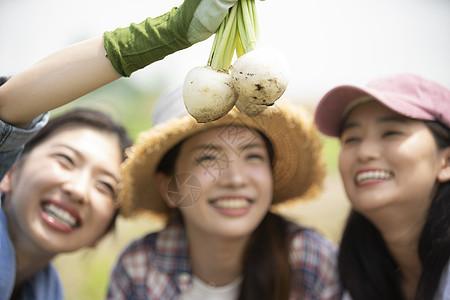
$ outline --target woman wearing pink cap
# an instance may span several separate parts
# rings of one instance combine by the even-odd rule
[[[328,92],[319,103],[315,116],[319,130],[326,135],[339,138],[341,143],[339,167],[345,189],[353,207],[342,238],[339,256],[339,272],[346,292],[346,299],[450,299],[450,91],[443,86],[415,75],[402,74],[375,80],[364,88],[353,86],[339,86]]]

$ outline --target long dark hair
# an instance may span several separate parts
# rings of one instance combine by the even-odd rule
[[[286,220],[279,216],[269,212],[263,219],[251,236],[242,260],[243,268],[243,280],[238,300],[288,300],[291,288],[291,269],[289,261],[289,255],[288,224]],[[161,160],[157,168],[157,172],[161,172],[168,176],[173,176],[175,172],[175,162],[179,154],[183,140],[168,151]],[[273,159],[273,148],[266,136],[260,133],[267,147],[271,162]]]
[[[109,115],[97,110],[78,108],[65,113],[50,119],[47,125],[42,128],[29,142],[25,144],[23,151],[17,163],[19,167],[27,159],[27,155],[37,146],[56,133],[62,130],[68,126],[87,126],[96,130],[112,134],[118,137],[123,161],[125,158],[125,149],[131,145],[132,141],[124,127],[118,123],[115,122]],[[118,206],[115,211],[112,219],[107,229],[107,232],[113,230],[115,226],[115,221],[119,212]]]
[[[278,300],[289,299],[289,295],[291,287],[291,268],[289,262],[289,242],[287,234],[287,221],[278,215],[269,212],[257,228],[252,234],[243,259],[243,280],[238,300]]]
[[[380,299],[387,300],[400,300],[405,299],[400,286],[398,267],[391,255],[380,233],[370,221],[356,211],[351,211],[342,238],[338,260],[340,276],[342,280],[344,288],[349,291],[354,300],[376,300]],[[444,269],[449,262],[450,254],[450,182],[439,183],[429,209],[426,221],[419,240],[418,254],[422,265],[422,272],[416,292],[415,300],[428,300],[434,298]],[[450,129],[437,122],[426,121],[425,123],[431,131],[440,150],[450,146]]]
[[[2,85],[12,77],[10,76],[0,76],[0,86]]]

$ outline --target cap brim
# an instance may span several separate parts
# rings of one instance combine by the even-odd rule
[[[338,137],[340,132],[340,123],[345,109],[350,103],[359,98],[365,96],[375,96],[364,89],[356,86],[344,85],[335,88],[326,93],[319,102],[316,109],[314,118],[319,131],[328,136],[333,137]]]
[[[339,137],[341,124],[347,107],[351,103],[359,98],[370,96],[393,111],[410,118],[426,120],[434,120],[434,116],[421,107],[415,100],[406,96],[402,93],[393,91],[386,91],[386,92],[350,85],[344,85],[332,89],[324,95],[318,104],[316,109],[314,118],[319,131],[328,136],[333,137]]]

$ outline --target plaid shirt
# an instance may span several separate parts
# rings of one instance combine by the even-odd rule
[[[192,281],[192,274],[188,254],[188,244],[184,228],[180,217],[172,218],[162,231],[147,235],[131,243],[121,255],[113,270],[108,291],[107,299],[127,299],[140,300],[149,299],[156,300],[178,299],[181,294],[189,288]],[[337,272],[336,249],[333,244],[319,235],[313,230],[302,228],[293,223],[289,223],[288,230],[292,240],[290,252],[291,265],[293,272],[290,299],[311,299],[336,300],[341,298],[341,287]]]

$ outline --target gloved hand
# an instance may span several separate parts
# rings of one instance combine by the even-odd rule
[[[184,49],[198,42],[206,39],[216,31],[227,14],[229,10],[238,0],[185,0],[183,4],[178,8],[174,8],[169,12],[161,16],[154,18],[149,18],[139,24],[132,23],[128,28],[119,28],[113,31],[104,33],[104,46],[107,56],[113,65],[117,72],[123,76],[129,77],[134,71],[138,70],[179,50]]]

